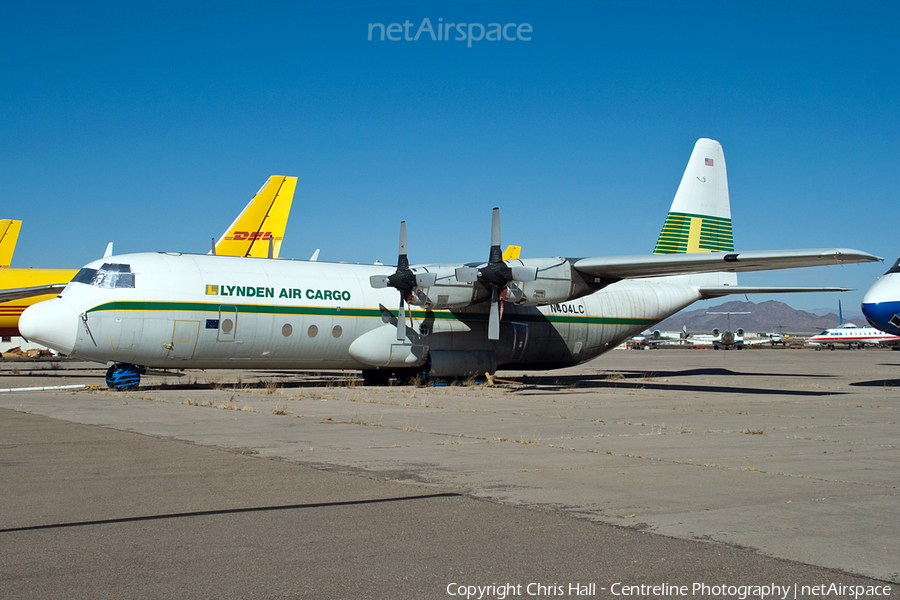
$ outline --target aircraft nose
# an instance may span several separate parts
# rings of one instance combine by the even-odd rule
[[[863,299],[863,304],[874,304],[895,299],[891,296],[896,296],[895,290],[900,284],[900,278],[893,274],[887,274],[878,279],[867,291]]]
[[[21,335],[30,341],[45,345],[63,354],[70,355],[75,345],[79,318],[75,311],[65,302],[58,297],[50,300],[39,302],[27,308],[20,316],[18,327]]]

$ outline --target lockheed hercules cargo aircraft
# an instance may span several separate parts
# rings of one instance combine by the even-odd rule
[[[493,373],[497,368],[544,369],[569,366],[592,359],[696,301],[731,294],[844,290],[840,288],[781,288],[737,286],[737,272],[875,261],[879,258],[858,250],[830,249],[740,252],[733,250],[731,218],[724,155],[719,142],[701,138],[695,146],[653,254],[617,257],[501,259],[499,213],[495,208],[488,262],[409,266],[403,223],[397,269],[393,267],[169,253],[142,253],[112,257],[87,264],[57,298],[29,307],[18,324],[25,337],[80,359],[112,364],[106,378],[112,387],[136,385],[145,368],[360,369],[368,382],[385,382],[390,375],[438,377]]]

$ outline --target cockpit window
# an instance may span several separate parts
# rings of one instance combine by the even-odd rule
[[[891,273],[900,273],[900,258],[898,258],[897,262],[895,262],[894,266],[890,269],[888,270],[886,274]]]
[[[135,288],[135,278],[128,264],[110,263],[104,263],[100,269],[84,268],[80,270],[72,280],[72,282],[81,283],[106,289],[129,288]]]
[[[92,285],[95,278],[99,270],[88,268],[82,268],[71,281],[77,283],[82,283],[88,285]]]

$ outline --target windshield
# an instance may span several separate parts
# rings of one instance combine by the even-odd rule
[[[898,259],[894,264],[892,268],[888,270],[886,274],[893,273],[900,273],[900,258],[898,258]]]
[[[85,284],[107,289],[126,288],[135,288],[135,278],[128,264],[112,263],[104,263],[100,269],[86,268],[81,269],[72,280],[72,282]]]

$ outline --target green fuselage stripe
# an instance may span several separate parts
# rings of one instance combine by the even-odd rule
[[[203,312],[218,315],[221,309],[234,307],[240,314],[310,316],[372,318],[382,318],[382,310],[375,308],[359,308],[296,306],[187,302],[143,301],[116,301],[102,304],[88,310],[87,313],[94,313],[115,311],[134,312]],[[508,320],[520,322],[565,323],[622,326],[649,326],[657,321],[651,319],[578,315],[546,315],[536,311],[526,313],[508,312]],[[488,321],[488,313],[417,310],[408,310],[409,316],[420,320],[427,319],[467,321]],[[397,318],[398,310],[390,310],[391,315]]]

